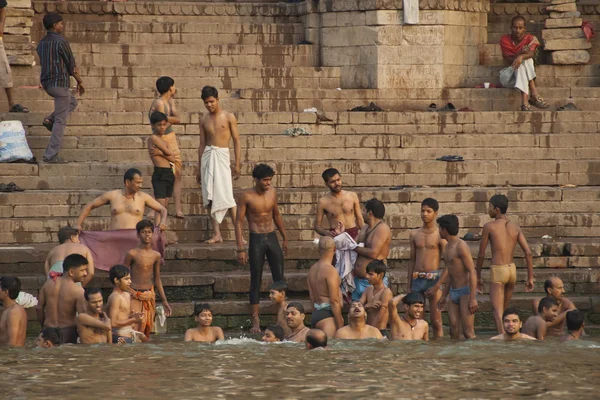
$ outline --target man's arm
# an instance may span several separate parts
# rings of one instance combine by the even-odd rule
[[[235,224],[235,232],[237,248],[236,253],[237,258],[238,262],[242,265],[246,265],[248,261],[248,256],[245,247],[243,243],[243,221],[246,215],[247,204],[247,197],[246,193],[243,193],[238,204],[237,209],[237,214]]]
[[[518,243],[525,255],[527,267],[527,271],[528,275],[526,286],[526,291],[529,292],[533,291],[534,285],[533,269],[533,265],[532,254],[525,237],[521,229],[519,229]]]
[[[429,341],[429,330],[428,323],[424,321],[425,325],[426,323],[426,327],[422,340],[425,341]]]
[[[241,144],[236,117],[231,113],[228,114],[228,119],[231,135],[233,142],[235,159],[232,173],[234,180],[240,179],[241,171]]]
[[[287,237],[285,229],[283,222],[282,217],[279,210],[277,200],[276,193],[274,193],[273,219],[275,224],[281,235],[283,243],[282,244],[283,250],[283,254],[286,255],[287,253],[288,244]]]
[[[169,161],[174,162],[175,162],[175,157],[173,156],[173,152],[169,149],[168,144],[157,135],[154,134],[150,136],[150,141],[153,146],[157,149],[161,151],[160,152],[159,154],[158,151],[156,155],[160,155],[162,156]]]
[[[176,103],[172,97],[169,101],[170,111],[170,115],[167,115],[168,119],[168,122],[172,124],[180,124],[181,122],[181,118],[179,113],[176,107]]]
[[[404,296],[405,295],[399,295],[394,297],[393,297],[389,300],[388,304],[389,320],[390,326],[393,324],[398,324],[398,323],[400,319],[398,314],[397,307],[399,303]]]
[[[36,309],[36,313],[42,329],[44,327],[45,317],[46,296],[45,292],[45,288],[46,284],[44,284],[41,289],[39,293],[38,302]]]
[[[381,250],[389,238],[390,234],[390,229],[386,225],[383,227],[375,231],[371,245],[369,248],[365,247],[357,247],[353,250],[360,255],[374,260],[380,254]]]
[[[409,238],[410,252],[409,259],[407,267],[407,294],[411,292],[412,280],[412,276],[414,271],[414,267],[416,260],[416,248],[414,235],[413,231],[409,231]]]
[[[477,279],[472,257],[469,246],[464,242],[461,241],[460,245],[458,249],[460,257],[465,267],[469,274],[469,286],[470,290],[469,301],[468,307],[472,315],[478,310],[478,304],[476,299],[477,283]]]
[[[87,250],[84,256],[85,256],[88,262],[87,269],[87,276],[83,279],[82,284],[83,287],[86,287],[93,278],[95,273],[94,261],[91,252],[88,248]]]
[[[45,276],[47,277],[51,268],[50,261],[50,253],[49,253],[45,261],[44,267],[45,271]],[[1,10],[3,10],[2,8]]]
[[[354,206],[353,204],[355,219],[356,219],[356,223],[359,229],[362,229],[365,224],[362,213],[358,196],[355,192],[354,194]]]
[[[328,236],[332,237],[335,235],[334,232],[327,230],[322,227],[322,223],[324,215],[324,205],[323,203],[322,198],[318,200],[317,206],[317,210],[315,218],[314,227],[315,232],[322,236]]]
[[[482,269],[485,257],[485,252],[488,244],[489,238],[489,228],[486,223],[483,227],[479,250],[476,262],[476,272],[480,294],[483,292],[483,288]]]
[[[79,95],[84,95],[85,91],[82,80],[79,74],[79,69],[76,65],[75,59],[71,49],[69,43],[63,40],[59,45],[60,53],[66,65],[70,75],[74,77],[77,82],[77,91]]]
[[[100,329],[106,331],[111,331],[112,326],[110,320],[104,321],[97,319],[91,316],[85,312],[78,314],[77,319],[78,323],[91,328],[95,328]]]
[[[201,171],[202,157],[206,147],[206,135],[204,130],[202,121],[202,117],[201,116],[199,123],[199,137],[200,141],[198,149],[198,162],[197,183],[201,185]]]
[[[165,294],[161,278],[160,273],[161,258],[159,253],[157,253],[153,268],[154,268],[154,283],[156,287],[165,310],[165,316],[171,316],[172,312],[172,309],[169,303]]]
[[[118,317],[120,306],[122,300],[120,296],[111,296],[108,301],[109,317],[112,323],[112,328],[119,328],[127,326],[131,326],[137,320],[131,317],[125,320],[119,320]]]
[[[380,302],[381,303],[380,307],[375,310],[376,314],[374,323],[375,328],[379,326],[381,320],[386,313],[388,313],[389,302],[393,297],[393,293],[388,287],[383,291]]]
[[[337,271],[332,271],[327,280],[328,292],[329,294],[330,304],[336,327],[337,330],[344,326],[344,322],[342,314],[342,306],[340,288],[341,284],[341,280]]]
[[[156,211],[155,216],[155,226],[160,226],[162,231],[166,227],[167,219],[167,209],[164,207],[150,195],[144,193],[145,205],[155,211]]]
[[[215,327],[215,336],[218,338],[216,339],[221,341],[224,340],[224,334],[221,328],[219,327]]]
[[[89,215],[91,211],[104,205],[109,204],[112,198],[112,192],[106,192],[95,199],[91,202],[86,205],[81,212],[77,224],[77,229],[83,230],[82,226],[84,221]]]
[[[192,329],[187,329],[184,335],[184,341],[187,342],[192,341],[193,339],[193,334]]]
[[[558,326],[563,323],[566,317],[567,312],[578,309],[575,306],[569,299],[563,298],[563,310],[565,310],[556,317],[552,322],[547,322],[547,328]],[[536,308],[536,313],[537,311],[537,306]],[[538,303],[539,305],[539,300]]]

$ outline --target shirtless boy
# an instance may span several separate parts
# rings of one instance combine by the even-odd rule
[[[361,298],[360,301],[364,306],[367,313],[367,324],[375,327],[384,334],[387,328],[389,316],[388,309],[389,302],[392,298],[393,294],[391,290],[385,286],[383,281],[386,275],[386,265],[382,261],[374,260],[367,265],[367,279],[371,285],[366,289]]]
[[[423,320],[424,304],[424,298],[419,292],[412,292],[406,295],[399,295],[390,300],[388,308],[390,317],[390,340],[418,340],[429,341],[429,326],[427,322]],[[405,312],[402,316],[398,315],[397,305],[401,302],[403,303]]]
[[[333,239],[328,236],[322,236],[319,242],[319,247],[320,259],[310,269],[308,273],[307,280],[310,298],[313,305],[313,311],[311,317],[311,327],[320,329],[326,333],[329,337],[333,337],[338,329],[340,329],[344,324],[342,313],[342,302],[340,289],[341,281],[340,277],[332,262],[335,250],[335,244]]]
[[[138,341],[146,342],[148,339],[143,333],[135,331],[133,327],[141,323],[144,314],[140,312],[132,312],[131,307],[131,296],[129,292],[131,281],[131,273],[129,268],[123,265],[115,265],[110,269],[109,274],[110,281],[113,285],[113,291],[108,299],[108,315],[112,323],[112,336],[113,344],[122,343],[132,343]]]
[[[472,256],[469,245],[457,236],[459,231],[459,221],[455,215],[445,215],[437,219],[441,238],[447,242],[443,252],[443,257],[448,274],[449,280],[445,287],[438,305],[439,312],[443,310],[448,294],[450,293],[450,302],[448,309],[450,324],[450,334],[452,339],[459,339],[461,330],[466,340],[475,338],[474,325],[474,315],[478,307],[476,298],[477,280]]]
[[[582,311],[576,310],[572,310],[567,312],[566,319],[567,333],[561,337],[560,341],[562,342],[574,340],[579,340],[583,332],[585,324],[584,321],[585,317]]]
[[[517,308],[507,308],[503,313],[502,317],[503,329],[503,333],[493,337],[489,340],[502,340],[506,341],[523,340],[536,340],[536,338],[520,332],[523,324],[520,318],[519,312]]]
[[[355,276],[355,289],[352,295],[352,301],[360,301],[363,293],[369,285],[367,278],[366,267],[372,260],[380,260],[387,264],[387,259],[389,252],[391,237],[391,229],[383,220],[385,213],[385,206],[380,200],[373,198],[365,203],[363,218],[366,223],[361,229],[357,242],[364,242],[365,247],[357,247],[353,250],[358,254],[355,264],[354,272]],[[387,277],[383,282],[387,288]]]
[[[232,221],[236,222],[236,203],[233,196],[232,177],[236,180],[241,176],[241,147],[236,118],[232,113],[222,110],[219,103],[218,92],[216,88],[206,85],[202,90],[201,96],[205,106],[209,113],[200,119],[200,144],[198,150],[198,171],[197,180],[202,188],[203,206],[208,208],[212,223],[213,235],[207,242],[216,243],[223,241],[219,225],[229,209]],[[234,164],[230,163],[229,142],[233,140],[235,159]]]
[[[111,321],[103,310],[103,299],[101,291],[99,288],[87,288],[84,293],[84,297],[86,301],[86,312],[85,314],[105,325],[105,329],[100,329],[95,327],[91,327],[82,322],[79,315],[77,326],[80,342],[84,344],[112,343],[112,328]]]
[[[298,302],[292,302],[287,305],[286,311],[286,323],[291,332],[289,335],[286,335],[285,340],[300,343],[304,342],[306,335],[309,330],[309,328],[304,325],[305,316],[305,312],[304,308],[302,304]]]
[[[275,189],[271,187],[271,182],[275,173],[269,165],[259,164],[253,170],[254,187],[243,192],[239,202],[239,210],[235,224],[235,228],[237,247],[237,260],[242,265],[250,264],[250,272],[251,278],[249,294],[249,299],[251,307],[252,323],[251,333],[260,333],[259,305],[263,266],[266,258],[270,266],[273,282],[284,281],[284,257],[288,246],[287,237],[280,212],[278,207]],[[244,218],[247,218],[249,230],[249,243],[247,252],[244,245],[242,228]],[[280,232],[283,241],[282,245],[283,251],[279,244],[275,228]]]
[[[434,338],[439,338],[443,336],[443,330],[441,313],[438,309],[438,303],[442,295],[440,288],[447,276],[447,269],[439,270],[441,256],[447,242],[440,237],[439,230],[436,223],[439,207],[437,200],[430,198],[426,198],[422,201],[420,217],[423,222],[422,227],[411,231],[409,235],[410,251],[410,259],[408,263],[408,271],[409,293],[414,292],[420,293],[429,302],[431,323]]]
[[[81,284],[85,287],[90,282],[94,275],[94,267],[93,258],[89,249],[84,245],[80,244],[79,235],[79,231],[73,227],[67,226],[60,229],[58,233],[59,245],[55,247],[49,252],[45,262],[45,274],[50,278],[49,274],[52,272],[61,274],[64,272],[62,264],[65,258],[71,254],[80,254],[88,259],[88,273]]]
[[[545,297],[539,301],[538,310],[537,315],[528,318],[524,325],[523,324],[522,332],[531,336],[539,340],[544,340],[547,333],[548,325],[558,317],[558,304],[554,298],[550,297]]]
[[[558,303],[558,316],[553,321],[548,324],[548,334],[555,336],[558,336],[564,334],[566,317],[567,312],[577,309],[576,308],[572,301],[565,297],[564,296],[565,290],[563,281],[557,277],[551,277],[544,282],[544,291],[547,297],[553,298]],[[533,310],[536,311],[539,307],[538,305],[541,299],[533,299]]]
[[[277,308],[277,324],[284,330],[284,334],[287,335],[291,332],[287,326],[286,321],[286,311],[287,305],[286,294],[288,287],[286,283],[281,281],[271,283],[269,294],[269,297],[272,302]]]
[[[20,347],[24,346],[25,342],[27,327],[27,314],[24,308],[15,302],[21,290],[21,283],[19,279],[15,277],[4,276],[0,278],[0,300],[4,306],[0,318],[0,345],[5,345],[13,347]]]
[[[205,303],[196,305],[194,309],[194,314],[195,320],[198,326],[195,328],[188,329],[185,333],[184,340],[198,342],[213,343],[219,340],[224,340],[224,335],[222,329],[219,327],[212,327],[213,315],[209,305]]]
[[[359,301],[353,301],[350,306],[348,317],[348,325],[341,328],[336,332],[334,337],[340,339],[369,339],[373,338],[378,339],[383,339],[383,335],[381,334],[380,330],[375,327],[366,324],[367,314],[363,304]]]
[[[347,191],[342,189],[342,180],[339,171],[334,168],[329,168],[322,173],[322,177],[330,192],[319,199],[317,206],[317,211],[314,226],[314,230],[322,236],[329,236],[334,237],[343,232],[347,232],[354,240],[357,240],[360,228],[364,227],[364,222],[358,197],[355,192]],[[323,216],[326,216],[329,224],[329,229],[322,228]]]
[[[487,245],[491,243],[492,258],[490,268],[490,298],[495,323],[498,333],[503,333],[503,311],[509,305],[517,279],[516,267],[513,260],[513,256],[516,245],[519,244],[525,255],[528,273],[526,292],[532,291],[534,286],[532,254],[522,231],[518,225],[507,218],[506,213],[508,206],[508,198],[503,195],[495,195],[490,198],[488,213],[494,220],[483,225],[482,236],[476,265],[478,281],[478,291],[483,292],[483,281],[481,273]]]
[[[283,328],[279,325],[269,325],[265,330],[262,340],[263,342],[268,343],[280,342],[284,340],[285,334]]]
[[[168,209],[168,205],[169,199],[173,196],[175,181],[175,163],[177,160],[174,153],[167,142],[164,139],[167,129],[169,125],[167,116],[161,112],[155,111],[150,115],[150,122],[153,129],[153,134],[147,138],[147,148],[154,167],[152,178],[152,185],[155,199],[164,207]],[[180,203],[178,216],[183,217]]]
[[[128,290],[131,296],[131,310],[135,313],[141,313],[143,316],[141,321],[138,325],[134,326],[135,330],[142,332],[149,338],[154,324],[156,303],[155,302],[156,294],[154,288],[155,285],[163,305],[167,317],[171,315],[172,311],[166,297],[160,275],[161,259],[160,253],[152,249],[153,223],[149,220],[145,219],[137,223],[136,228],[140,241],[140,245],[136,248],[129,251],[126,255],[124,264],[131,269],[131,285]]]
[[[174,178],[173,196],[175,204],[175,215],[178,219],[184,217],[181,206],[181,196],[182,186],[181,182],[182,174],[182,167],[181,152],[178,145],[176,136],[171,125],[181,123],[179,112],[178,112],[173,98],[177,91],[175,87],[175,82],[171,77],[163,76],[156,81],[156,88],[159,94],[158,98],[154,99],[149,111],[150,122],[153,127],[153,133],[157,130],[152,120],[152,113],[159,112],[165,115],[167,119],[167,123],[164,131],[162,135],[162,140],[168,145],[172,158]],[[153,150],[149,148],[151,158],[156,155]]]

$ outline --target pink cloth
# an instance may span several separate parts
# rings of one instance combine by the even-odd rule
[[[120,230],[94,231],[82,231],[79,236],[81,243],[89,248],[93,257],[95,268],[107,271],[113,266],[117,264],[123,264],[128,251],[139,246],[140,242],[137,233],[135,229],[122,229]],[[163,233],[156,227],[153,234],[152,248],[161,254],[161,258],[164,264],[164,255],[166,239]]]
[[[584,21],[582,25],[582,28],[586,37],[587,41],[590,42],[592,38],[594,38],[595,37],[594,28],[592,24],[588,21]]]

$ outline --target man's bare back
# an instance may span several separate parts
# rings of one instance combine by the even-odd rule
[[[44,284],[40,292],[40,303],[44,305],[44,316],[43,327],[63,328],[76,326],[76,312],[85,312],[84,290],[69,278],[64,276],[58,278],[54,282],[51,278]]]
[[[336,227],[340,222],[346,230],[354,228],[358,226],[362,223],[359,200],[356,193],[349,191],[342,190],[339,194],[328,193],[319,199],[317,207],[317,211],[315,225],[315,230],[320,234],[324,235],[330,231],[322,228],[323,215],[327,218],[330,230]]]
[[[59,245],[50,250],[47,257],[45,264],[45,273],[47,276],[51,268],[54,264],[65,259],[68,255],[73,254],[79,254],[85,257],[88,261],[89,265],[93,266],[93,259],[88,247],[84,245],[79,243],[66,242]]]
[[[20,304],[13,304],[3,310],[0,319],[0,345],[8,345],[21,347],[25,345],[28,318],[25,310]]]
[[[368,263],[374,260],[380,260],[387,263],[387,258],[389,254],[389,250],[391,238],[391,230],[385,222],[382,221],[371,228],[368,224],[364,226],[359,237],[359,241],[361,237],[365,237],[365,249],[372,249],[377,250],[371,255],[374,257],[368,257],[361,254],[358,255],[355,264],[355,273],[357,277],[364,278],[366,275],[366,267]]]
[[[507,219],[496,219],[485,224],[482,230],[489,232],[489,239],[492,252],[492,256],[491,265],[504,265],[513,263],[514,251],[519,239],[519,237],[522,233],[520,227],[515,223]]]
[[[336,269],[330,264],[319,261],[311,267],[307,276],[308,285],[311,302],[319,304],[326,303],[330,303],[330,288],[335,287],[339,292],[340,278]]]
[[[310,298],[313,305],[313,314],[311,320],[312,327],[323,330],[328,336],[332,337],[336,332],[340,328],[344,325],[342,314],[342,304],[340,287],[341,283],[340,277],[336,269],[331,265],[331,261],[335,247],[333,239],[325,237],[320,240],[328,243],[320,242],[321,259],[310,268],[307,278]]]

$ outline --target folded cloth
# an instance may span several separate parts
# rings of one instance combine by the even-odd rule
[[[528,52],[531,51],[535,51],[540,45],[539,41],[534,35],[527,33],[523,38],[518,44],[514,42],[510,34],[503,35],[500,40],[500,45],[502,53],[504,57],[514,57],[520,54],[526,47]]]
[[[82,231],[80,235],[80,242],[89,248],[93,258],[96,269],[107,271],[113,266],[117,264],[123,264],[127,252],[139,245],[139,240],[136,229],[122,229],[118,230],[94,231]],[[166,243],[166,239],[163,232],[156,226],[152,240],[152,248],[161,254],[161,258],[164,264],[164,254]]]
[[[155,316],[155,307],[156,303],[155,300],[156,296],[154,288],[153,286],[150,290],[138,291],[132,288],[128,288],[131,295],[131,312],[143,312],[142,320],[136,327],[137,329],[149,338],[154,326]]]
[[[49,275],[49,278],[56,282],[57,278],[63,276],[63,272],[50,271],[48,277]]]
[[[30,308],[35,306],[39,303],[38,302],[37,298],[30,294],[25,292],[21,291],[15,300],[15,302],[25,308]]]
[[[358,245],[352,237],[346,232],[343,233],[334,237],[335,247],[336,245],[335,258],[336,260],[335,267],[339,274],[342,281],[341,286],[343,298],[348,302],[351,297],[352,293],[355,289],[355,284],[353,274],[354,265],[357,258],[357,254],[354,250]]]
[[[595,36],[593,25],[588,21],[584,21],[582,25],[582,28],[588,42],[590,42],[592,38],[596,37]]]
[[[212,146],[207,146],[205,149],[201,159],[201,169],[202,191],[203,203],[206,208],[210,203],[211,215],[218,223],[221,223],[229,209],[236,206],[236,203],[233,194],[229,149]]]
[[[403,0],[403,12],[404,24],[419,24],[419,0]]]

